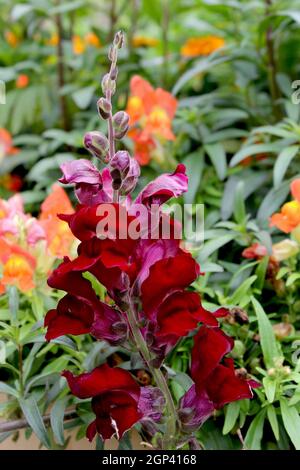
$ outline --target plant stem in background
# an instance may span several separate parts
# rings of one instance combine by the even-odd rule
[[[277,66],[275,55],[273,35],[273,30],[272,26],[268,26],[266,32],[267,62],[268,60],[268,74],[270,90],[272,101],[272,105],[274,114],[277,119],[282,119],[282,113],[278,101],[281,96],[279,88],[277,83],[276,76],[278,71]],[[266,17],[270,16],[271,12],[270,9],[272,6],[272,0],[265,0],[266,6]]]
[[[129,57],[132,57],[133,49],[133,39],[137,29],[139,10],[139,0],[131,0],[130,6],[131,5],[130,11],[132,16],[132,20],[127,35],[127,45]]]
[[[144,360],[157,386],[163,394],[165,399],[168,418],[166,430],[163,440],[163,449],[173,449],[176,434],[177,414],[176,408],[165,377],[160,368],[155,368],[152,364],[150,352],[137,323],[137,317],[136,310],[129,297],[128,302],[129,306],[127,314],[128,320],[133,338],[137,348]]]
[[[110,8],[109,12],[110,24],[108,36],[108,42],[112,42],[114,37],[115,32],[115,28],[118,16],[117,13],[117,4],[116,0],[111,0],[110,3]]]
[[[18,347],[18,360],[19,376],[20,390],[22,396],[23,394],[24,389],[23,376],[23,346],[19,344]]]
[[[169,29],[170,17],[169,2],[168,0],[164,0],[162,4],[162,8],[163,12],[162,17],[162,52],[163,56],[162,73],[162,85],[166,88],[168,88],[169,74]]]
[[[30,426],[25,418],[21,418],[23,419],[19,419],[0,423],[0,433],[15,431],[26,428],[30,427]],[[76,419],[78,416],[77,412],[73,410],[69,410],[71,411],[66,411],[64,414],[64,421],[69,421],[73,419]],[[45,424],[45,425],[49,425],[51,420],[50,415],[46,415],[42,417],[42,419]]]
[[[62,24],[61,17],[60,13],[56,13],[55,20],[56,26],[58,39],[57,48],[57,67],[58,89],[60,106],[60,110],[63,129],[66,131],[70,129],[70,121],[67,106],[66,97],[61,94],[61,89],[62,90],[65,84],[65,73],[64,62],[63,39],[63,29]],[[57,0],[57,4],[58,6],[61,0]]]

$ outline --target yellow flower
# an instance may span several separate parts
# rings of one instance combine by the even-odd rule
[[[154,47],[158,45],[159,44],[159,40],[155,38],[148,37],[142,36],[134,36],[132,40],[132,45],[137,48],[140,47]]]
[[[11,31],[6,31],[4,35],[6,41],[10,46],[15,48],[19,43],[19,40],[15,33]]]
[[[59,37],[57,33],[53,33],[50,38],[46,41],[46,44],[50,46],[57,46],[59,39]]]
[[[78,35],[74,35],[72,39],[72,41],[73,53],[76,55],[80,55],[84,52],[86,47],[84,42],[82,38]]]
[[[184,57],[194,57],[203,55],[205,56],[210,54],[217,50],[225,45],[225,42],[223,38],[215,36],[204,36],[202,37],[195,37],[188,39],[181,49],[181,55]]]
[[[84,38],[85,42],[86,45],[96,47],[100,47],[101,45],[101,43],[98,37],[95,33],[91,32],[89,33],[87,33]]]

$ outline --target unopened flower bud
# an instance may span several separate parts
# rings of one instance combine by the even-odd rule
[[[140,169],[139,165],[137,161],[131,157],[127,151],[118,151],[112,158],[110,161],[111,170],[111,174],[113,182],[113,188],[119,190],[122,195],[126,195],[130,193],[135,187],[137,183],[138,179],[140,175]]]
[[[276,375],[276,371],[275,368],[270,368],[269,370],[268,368],[267,374],[268,372],[268,376],[273,377]]]
[[[114,332],[119,339],[118,342],[121,343],[127,338],[128,334],[128,327],[125,321],[120,321],[113,324],[112,328],[113,334]]]
[[[108,57],[111,62],[116,62],[117,58],[117,48],[113,45],[109,48]]]
[[[109,142],[106,136],[101,133],[96,131],[92,131],[87,133],[84,138],[84,146],[91,152],[93,156],[95,156],[104,162],[107,160],[107,156],[109,149]]]
[[[118,48],[122,48],[124,44],[124,35],[122,31],[118,31],[115,35],[114,38],[113,45]]]
[[[112,95],[115,93],[116,87],[116,83],[115,81],[111,79],[110,74],[106,73],[108,74],[105,74],[102,80],[102,82],[101,84],[103,93],[106,94],[108,90],[109,91],[110,91]]]
[[[109,116],[111,112],[112,106],[111,108],[111,103],[106,99],[103,97],[101,97],[98,101],[97,103],[98,111],[100,115],[103,119],[108,119]]]
[[[273,325],[273,330],[277,339],[280,340],[281,340],[287,337],[291,334],[293,330],[293,326],[289,323],[282,323],[284,322]]]
[[[127,113],[123,111],[118,111],[113,117],[114,136],[116,139],[120,139],[124,137],[124,136],[127,132],[129,127],[129,117]]]
[[[114,190],[118,190],[121,188],[122,182],[121,174],[119,170],[117,169],[115,169],[111,171],[112,182],[112,186]]]
[[[118,68],[116,65],[115,68],[114,66],[110,72],[110,75],[111,79],[116,81],[118,74]]]
[[[239,369],[235,369],[235,373],[236,377],[241,378],[239,379],[244,379],[246,380],[248,375],[247,370],[244,368],[237,368]]]
[[[249,319],[246,311],[245,310],[238,307],[237,307],[230,309],[230,314],[232,315],[234,322],[235,322],[241,325],[249,323]]]
[[[231,353],[233,358],[239,358],[243,357],[243,356],[245,352],[245,347],[243,342],[239,340],[235,340],[234,343],[234,348],[233,348]]]

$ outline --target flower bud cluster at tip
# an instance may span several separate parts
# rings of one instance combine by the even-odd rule
[[[113,43],[108,53],[108,57],[111,63],[109,72],[104,75],[101,82],[102,91],[104,96],[100,97],[97,103],[98,112],[100,117],[108,122],[108,138],[103,133],[96,131],[89,132],[85,135],[84,142],[85,147],[91,154],[99,159],[105,164],[109,164],[111,173],[113,190],[119,194],[126,195],[133,191],[137,183],[140,173],[139,165],[136,160],[131,157],[128,152],[123,151],[115,152],[115,140],[120,140],[127,134],[129,127],[129,115],[124,111],[119,111],[113,114],[111,99],[116,90],[116,83],[118,72],[117,64],[118,56],[118,50],[124,46],[124,36],[121,31],[116,33]]]

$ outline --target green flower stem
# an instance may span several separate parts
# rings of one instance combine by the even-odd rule
[[[177,414],[176,408],[165,377],[160,368],[156,368],[152,365],[151,356],[148,347],[136,321],[135,309],[130,300],[127,315],[133,338],[139,351],[146,363],[158,387],[162,392],[164,396],[168,413],[167,422],[167,427],[163,441],[163,448],[167,450],[169,448],[174,446],[176,434]]]

